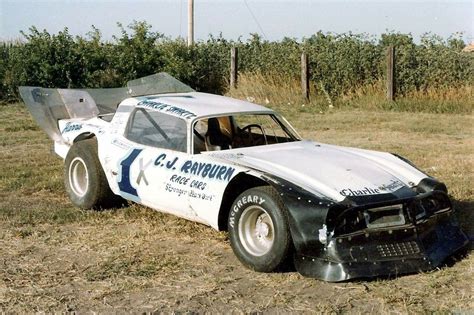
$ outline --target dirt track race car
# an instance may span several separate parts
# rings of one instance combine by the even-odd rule
[[[54,142],[55,152],[65,160],[65,187],[73,204],[82,208],[101,209],[115,204],[120,197],[155,209],[208,225],[218,230],[228,230],[232,249],[242,263],[253,270],[264,272],[276,271],[291,262],[302,275],[330,281],[342,281],[353,278],[397,275],[433,269],[469,242],[453,215],[453,207],[444,184],[422,172],[406,159],[395,154],[338,146],[303,140],[285,119],[272,110],[255,104],[222,96],[199,93],[164,72],[129,82],[125,88],[72,90],[20,87],[20,94],[36,121]]]

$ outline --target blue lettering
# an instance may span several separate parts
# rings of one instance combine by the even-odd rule
[[[164,154],[159,155],[156,159],[154,163],[156,165],[154,166],[159,166],[161,161],[162,161],[166,158],[166,154],[162,153]]]
[[[191,168],[192,164],[192,162],[188,160],[188,161],[185,162],[181,168],[181,172],[188,173],[189,173],[189,169]]]
[[[212,165],[210,164],[206,164],[202,173],[202,177],[205,177],[203,178],[207,177],[208,174],[210,169],[211,169]]]
[[[227,170],[227,171],[223,179],[229,181],[230,181],[235,170],[234,168],[230,167]]]
[[[68,122],[65,127],[61,132],[62,133],[66,133],[72,131],[77,131],[82,129],[82,125],[80,124],[74,124],[70,122]]]
[[[166,164],[166,167],[169,169],[173,168],[178,159],[178,157],[177,157],[172,161],[170,162],[169,160]]]
[[[208,177],[212,179],[213,178],[215,177],[217,172],[219,169],[220,168],[224,168],[225,170],[225,166],[220,166],[220,167],[216,165],[213,165],[210,171],[209,172]]]

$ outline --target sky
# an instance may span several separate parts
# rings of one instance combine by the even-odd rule
[[[267,40],[281,40],[284,36],[299,39],[310,36],[319,31],[337,33],[365,33],[376,36],[387,31],[410,33],[417,39],[423,34],[429,32],[439,35],[445,38],[457,32],[462,32],[465,42],[474,42],[474,0],[432,1],[410,0],[334,0],[330,1],[312,0],[195,0],[195,40],[206,40],[210,34],[217,36],[221,33],[226,39],[249,38],[249,33],[257,33]],[[14,40],[22,37],[20,31],[27,31],[29,27],[34,25],[40,30],[46,29],[49,33],[56,33],[67,27],[72,35],[86,35],[93,25],[101,30],[104,39],[109,40],[120,31],[116,22],[128,25],[134,21],[145,21],[152,25],[154,30],[172,38],[187,37],[187,0],[4,0],[0,0],[0,40]]]

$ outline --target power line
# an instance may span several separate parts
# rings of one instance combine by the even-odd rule
[[[244,0],[244,2],[247,8],[254,20],[260,30],[260,31],[263,35],[266,40],[267,38],[265,32],[264,33],[263,29],[257,19],[253,12],[249,6],[247,2],[247,0]]]

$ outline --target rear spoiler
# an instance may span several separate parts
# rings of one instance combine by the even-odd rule
[[[75,118],[91,118],[99,115],[99,111],[93,98],[86,91],[63,89],[54,89],[35,87],[19,87],[20,94],[28,109],[38,124],[48,135],[54,141],[59,142],[63,142],[58,126],[57,120]]]
[[[194,92],[193,89],[164,72],[163,72],[127,82],[127,87],[117,88],[95,89],[61,89],[23,86],[19,87],[19,91],[22,98],[28,109],[38,124],[47,134],[54,141],[63,143],[63,139],[58,128],[58,120],[78,118],[83,119],[88,119],[97,116],[101,114],[114,113],[118,105],[124,100],[130,97],[158,94],[171,93],[181,93]]]

